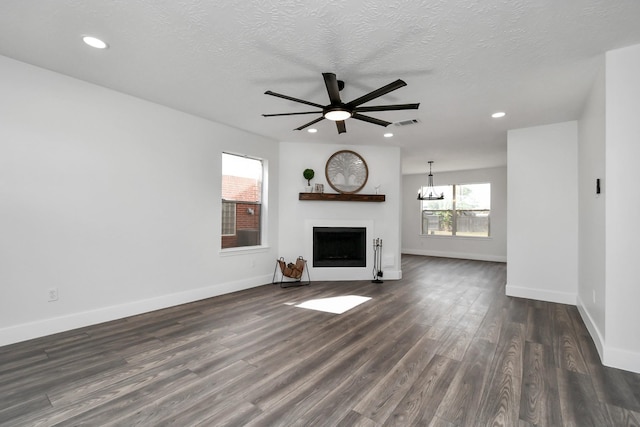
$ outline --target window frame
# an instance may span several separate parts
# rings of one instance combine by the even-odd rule
[[[260,175],[258,180],[259,186],[257,196],[257,201],[242,198],[234,199],[229,199],[221,198],[222,204],[220,211],[221,217],[220,221],[221,239],[221,243],[220,248],[221,252],[228,252],[251,251],[257,249],[263,248],[265,236],[264,226],[266,215],[264,197],[266,193],[265,185],[266,170],[266,163],[265,159],[257,157],[225,151],[221,152],[221,190],[224,195],[224,159],[225,155],[256,161],[260,163]],[[238,228],[238,210],[247,205],[253,205],[257,207],[251,211],[250,215],[254,215],[257,209],[258,220],[256,225],[257,235],[257,244],[242,245],[238,246],[236,241],[234,245],[225,247],[225,237],[234,237],[238,240],[239,230],[250,230],[249,228]],[[234,219],[233,224],[234,234],[223,234],[223,223],[224,218],[223,211],[225,204],[232,205]],[[229,176],[242,177],[239,175],[225,175]]]
[[[447,192],[452,194],[451,205],[451,209],[424,209],[425,201],[420,201],[419,210],[420,208],[420,226],[419,233],[420,237],[439,238],[470,239],[492,239],[491,228],[492,183],[490,181],[482,182],[460,183],[435,186],[439,194],[442,188],[447,188]],[[474,185],[489,185],[489,209],[466,209],[457,207],[458,198],[457,193],[458,187],[471,186]],[[487,235],[458,234],[458,218],[462,216],[458,212],[468,212],[471,211],[487,211]],[[425,212],[450,212],[451,234],[429,234],[429,226],[426,231],[424,225],[425,217],[424,219]],[[424,193],[426,186],[420,186],[420,192]]]

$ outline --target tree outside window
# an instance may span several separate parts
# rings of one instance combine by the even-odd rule
[[[479,184],[458,184],[435,187],[436,194],[443,193],[446,197],[442,200],[427,200],[421,201],[421,234],[425,235],[444,236],[484,237],[490,236],[490,206],[491,198],[490,183],[481,183]]]

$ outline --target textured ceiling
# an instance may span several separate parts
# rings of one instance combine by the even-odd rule
[[[480,1],[424,0],[336,0],[309,2],[290,0],[231,1],[227,0],[3,0],[0,4],[0,54],[281,141],[382,145],[394,144],[403,148],[403,173],[424,173],[429,159],[435,161],[433,172],[496,166],[506,164],[506,131],[511,129],[569,120],[578,118],[605,51],[640,43],[640,0],[488,0]],[[309,111],[308,106],[264,95],[266,89],[322,104],[328,103],[321,72],[335,72],[346,84],[341,98],[348,101],[401,77],[408,85],[366,105],[421,102],[420,110],[380,112],[369,115],[391,122],[419,118],[420,124],[403,127],[390,126],[394,138],[382,138],[385,128],[348,119],[346,134],[338,135],[334,124],[325,120],[317,124],[318,134],[292,130],[315,116],[261,117],[262,113]],[[80,41],[84,34],[96,35],[111,44],[106,51],[91,50]],[[491,119],[490,114],[503,109],[508,115],[501,120]]]

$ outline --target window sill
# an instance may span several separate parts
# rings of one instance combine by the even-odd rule
[[[259,253],[265,253],[270,250],[270,246],[244,246],[246,247],[241,247],[221,249],[219,253],[222,257],[231,256],[235,256],[248,254]]]
[[[421,234],[418,236],[422,238],[437,239],[443,239],[462,240],[483,241],[489,240],[493,240],[492,236],[485,237],[483,236],[474,237],[470,236],[455,236],[439,235]]]

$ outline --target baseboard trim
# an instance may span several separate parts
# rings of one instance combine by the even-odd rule
[[[272,279],[271,275],[264,275],[232,282],[221,283],[207,287],[152,298],[88,311],[74,313],[62,316],[12,326],[0,329],[0,346],[12,344],[57,333],[110,321],[208,298],[242,290],[270,283]]]
[[[604,349],[603,365],[610,367],[620,369],[636,373],[640,373],[640,353],[630,351],[617,348],[607,347],[605,344]]]
[[[400,280],[402,277],[402,270],[383,270],[383,275],[382,280],[395,280],[393,281]]]
[[[507,262],[507,256],[502,256],[485,254],[473,253],[451,252],[416,249],[412,249],[402,248],[402,254],[417,255],[438,257],[449,258],[464,259],[495,262]]]
[[[601,361],[605,360],[604,359],[604,354],[605,344],[604,339],[600,331],[589,312],[582,300],[578,295],[577,300],[577,307],[583,321],[595,345]]]
[[[572,293],[561,292],[521,287],[506,284],[506,295],[509,296],[544,301],[558,303],[562,304],[577,305],[577,295]]]

